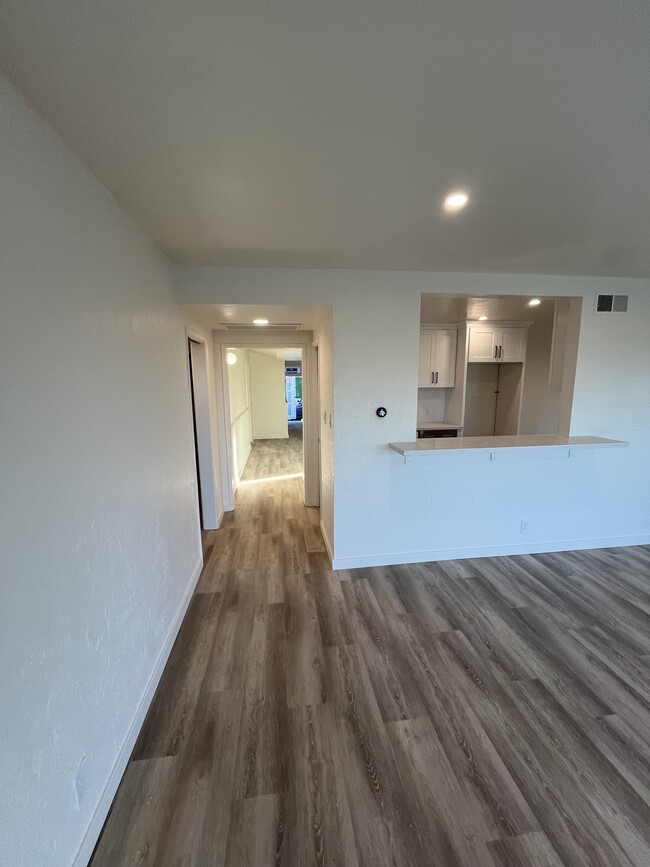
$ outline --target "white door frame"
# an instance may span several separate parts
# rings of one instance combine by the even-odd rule
[[[219,436],[220,464],[224,469],[221,475],[224,509],[231,512],[235,507],[235,488],[232,482],[233,458],[232,454],[230,402],[226,355],[228,347],[247,349],[296,347],[301,349],[302,359],[303,397],[303,449],[304,471],[304,501],[306,506],[319,506],[318,411],[318,387],[316,366],[314,362],[314,339],[311,331],[266,332],[261,327],[258,331],[247,332],[213,331],[215,350],[215,374],[217,393],[217,412]]]
[[[195,469],[197,481],[197,510],[199,514],[199,525],[201,528],[201,513],[203,520],[202,530],[217,529],[220,522],[220,505],[216,480],[215,463],[215,455],[213,451],[212,411],[210,405],[210,390],[209,353],[206,339],[186,327],[186,348],[188,363],[188,374],[190,386],[190,397],[193,408],[193,434],[195,438],[195,450],[198,454],[198,463],[195,455]],[[192,346],[196,347],[196,358],[193,354]],[[199,364],[195,367],[192,362],[193,358]],[[199,495],[202,506],[199,510]]]

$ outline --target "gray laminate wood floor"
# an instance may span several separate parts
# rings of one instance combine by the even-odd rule
[[[328,569],[318,528],[319,511],[302,507],[300,479],[240,489],[237,511],[228,515],[221,530],[205,534],[205,568],[94,856],[92,867],[127,865],[227,867],[286,865],[352,867],[525,865],[607,867],[650,864],[650,633],[650,548],[635,548],[459,561],[333,573]]]
[[[260,439],[254,440],[249,457],[241,477],[241,481],[248,481],[299,473],[303,473],[303,426],[302,421],[289,421],[288,426],[288,439]]]

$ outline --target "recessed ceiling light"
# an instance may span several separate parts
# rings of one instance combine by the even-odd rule
[[[541,304],[541,300],[537,298],[533,299],[532,299],[528,302],[528,306],[538,306]]]
[[[444,201],[444,207],[447,212],[454,212],[463,209],[467,204],[469,200],[469,196],[463,191],[454,191],[447,196]]]
[[[479,316],[479,321],[485,321],[489,318],[485,315],[481,315],[483,316]]]
[[[237,358],[236,354],[233,352],[228,352],[226,356],[226,360],[228,365],[231,366],[236,364],[238,359]]]
[[[253,319],[253,324],[255,325],[262,326],[267,325],[269,324],[269,320],[263,318]]]

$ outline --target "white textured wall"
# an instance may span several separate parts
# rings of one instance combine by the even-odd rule
[[[285,379],[284,360],[251,350],[249,354],[253,439],[261,439],[288,438],[288,421],[285,390]]]
[[[487,549],[503,553],[522,549],[567,548],[579,544],[623,544],[650,539],[650,394],[647,372],[650,368],[650,280],[374,271],[198,268],[174,267],[177,296],[182,303],[224,303],[333,304],[334,545],[337,565],[355,565],[448,555],[451,550],[460,556]],[[594,452],[560,463],[539,455],[529,455],[515,471],[503,460],[491,462],[465,455],[410,468],[386,448],[389,441],[413,441],[417,407],[417,376],[420,300],[421,292],[489,295],[584,296],[571,433],[629,439],[630,448]],[[595,316],[592,307],[597,291],[630,294],[630,314]],[[380,421],[374,411],[380,404],[388,408],[388,416]],[[527,535],[520,534],[521,518],[530,521]]]
[[[70,867],[93,816],[190,585],[200,559],[184,326],[174,304],[165,260],[143,238],[105,190],[40,118],[33,114],[12,84],[0,75],[0,494],[2,501],[0,535],[0,862],[13,867]],[[73,805],[70,782],[84,754],[83,781],[85,788],[78,812]]]
[[[253,438],[250,396],[249,353],[247,349],[229,350],[234,353],[237,358],[237,363],[233,365],[228,365],[229,394],[233,464],[233,484],[237,485],[244,470],[251,451],[251,445]]]

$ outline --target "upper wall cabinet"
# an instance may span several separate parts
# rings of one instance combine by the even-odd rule
[[[468,362],[498,363],[509,362],[524,362],[526,353],[528,325],[503,325],[471,323],[468,327]]]
[[[457,332],[455,328],[421,330],[420,342],[418,387],[435,388],[450,388],[455,385]]]

